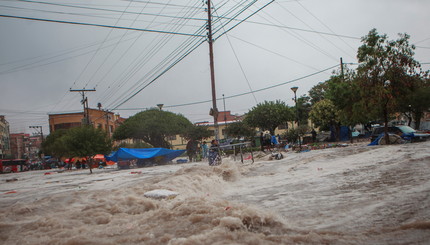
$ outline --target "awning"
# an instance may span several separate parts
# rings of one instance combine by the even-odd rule
[[[164,148],[138,148],[134,149],[130,148],[121,148],[117,151],[112,153],[108,156],[105,157],[107,161],[112,161],[117,162],[120,160],[144,159],[155,159],[159,162],[168,162],[181,155],[186,151],[184,150],[172,150]]]

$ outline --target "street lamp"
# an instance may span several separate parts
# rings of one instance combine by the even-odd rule
[[[292,87],[291,89],[294,93],[294,99],[296,110],[296,114],[297,126],[299,126],[299,119],[298,121],[299,117],[298,117],[297,102],[296,92],[298,89],[298,87]]]
[[[292,87],[291,89],[294,93],[294,98],[296,110],[297,129],[298,134],[299,146],[300,152],[301,150],[301,141],[299,131],[299,125],[300,127],[299,120],[299,116],[297,102],[297,98],[296,93],[298,89],[298,87]]]

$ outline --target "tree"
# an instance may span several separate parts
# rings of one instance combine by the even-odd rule
[[[310,117],[313,122],[316,126],[322,126],[320,127],[328,126],[335,127],[336,139],[339,140],[340,134],[340,121],[339,112],[331,100],[325,99],[324,100],[317,102],[315,105],[314,104],[310,113]]]
[[[56,157],[60,159],[63,157],[68,155],[67,143],[65,145],[64,140],[63,136],[67,135],[67,130],[63,129],[61,129],[55,131],[46,137],[42,144],[42,150],[45,155],[55,156]]]
[[[151,109],[136,114],[128,119],[114,132],[113,137],[114,139],[118,140],[130,138],[135,139],[140,139],[156,147],[170,148],[170,143],[166,140],[168,136],[183,134],[193,125],[190,121],[182,115],[166,111],[162,111],[158,109]]]
[[[409,120],[408,125],[410,126],[413,119],[415,126],[415,128],[418,129],[420,128],[421,119],[424,114],[430,107],[430,80],[423,78],[414,78],[413,85],[404,97],[400,99],[399,105],[400,107],[400,112],[407,116]]]
[[[254,128],[251,127],[244,123],[244,122],[243,122],[240,121],[229,124],[226,128],[226,133],[229,135],[239,139],[240,138],[242,137],[250,139],[255,135],[255,131]]]
[[[263,130],[269,130],[273,136],[275,130],[279,125],[284,124],[295,119],[294,115],[291,109],[283,102],[277,100],[276,102],[270,101],[271,102],[266,101],[263,103],[261,103],[251,109],[246,115],[244,122],[252,127],[257,127]]]
[[[89,161],[90,173],[92,173],[92,158],[97,154],[109,154],[112,148],[112,143],[109,137],[106,132],[101,129],[96,129],[91,126],[83,126],[75,128],[69,129],[65,135],[62,138],[63,143],[67,146],[68,154],[69,157],[86,157]]]
[[[339,120],[342,125],[347,126],[351,129],[356,125],[360,123],[367,123],[370,119],[367,113],[362,104],[363,102],[362,97],[360,96],[358,83],[356,81],[356,76],[354,71],[346,68],[344,73],[339,74],[339,73],[332,75],[330,79],[325,82],[327,88],[325,97],[331,101],[339,112]],[[352,143],[352,130],[350,130],[350,138]]]
[[[419,76],[417,73],[420,69],[419,63],[413,59],[414,51],[413,53],[414,46],[409,44],[409,35],[405,34],[399,34],[399,39],[394,41],[388,40],[387,34],[381,35],[373,28],[362,40],[363,44],[359,47],[357,57],[360,64],[357,69],[358,77],[357,81],[360,89],[360,95],[363,96],[365,109],[369,114],[376,118],[383,118],[385,125],[385,139],[387,144],[389,143],[388,132],[388,119],[391,114],[399,110],[399,101],[405,96],[412,85],[413,77]]]
[[[299,122],[299,125],[306,125],[308,124],[309,114],[310,111],[312,106],[310,102],[310,97],[306,96],[303,95],[297,99],[297,106]]]
[[[321,82],[311,88],[308,93],[309,93],[310,101],[311,105],[313,105],[322,100],[325,99],[325,95],[326,91],[328,88],[328,86],[326,82]]]
[[[185,139],[190,140],[201,141],[204,139],[210,138],[213,134],[208,128],[209,127],[204,126],[190,125],[192,126],[188,127],[186,131],[182,135]]]

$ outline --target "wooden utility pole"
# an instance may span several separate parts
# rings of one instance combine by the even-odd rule
[[[340,69],[341,67],[341,71],[342,83],[344,80],[344,71],[343,60],[341,56],[340,59],[340,67],[341,65]]]
[[[82,98],[81,102],[83,105],[83,114],[84,120],[83,124],[89,125],[91,124],[90,122],[88,106],[88,100],[86,96],[85,98],[85,92],[93,92],[97,90],[93,89],[90,89],[74,90],[70,89],[70,92],[80,92],[82,96]]]
[[[207,27],[208,33],[209,53],[210,59],[211,84],[212,92],[212,106],[211,113],[210,113],[214,118],[215,135],[215,139],[218,140],[219,136],[218,134],[219,130],[218,121],[218,111],[216,101],[215,77],[214,65],[213,44],[211,20],[212,19],[211,10],[211,1],[207,0],[208,23]]]
[[[41,137],[41,141],[43,144],[44,139],[42,126],[29,126],[29,128],[39,129],[40,127],[40,132],[39,132]]]

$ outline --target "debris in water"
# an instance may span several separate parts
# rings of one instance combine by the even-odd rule
[[[160,199],[172,199],[176,197],[179,193],[164,189],[158,189],[154,190],[144,193],[144,196],[149,198]]]
[[[9,191],[4,193],[5,194],[13,194],[18,192],[14,190],[13,191]]]

